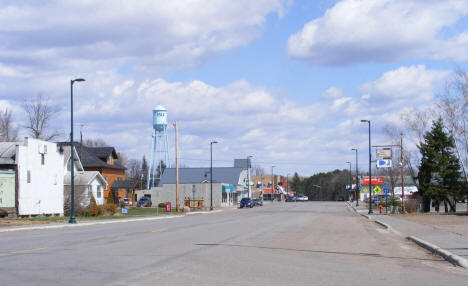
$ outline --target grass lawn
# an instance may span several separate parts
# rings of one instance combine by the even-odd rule
[[[153,216],[169,214],[169,213],[166,212],[165,208],[146,208],[128,207],[128,214],[122,214],[120,209],[112,216],[109,215],[93,217],[94,216],[76,216],[77,221],[101,220],[112,219],[120,219],[140,217],[149,216]],[[43,223],[52,222],[68,222],[69,217],[44,216],[36,216],[38,217],[22,218],[18,220],[22,221],[26,221],[45,222]],[[177,214],[174,207],[170,213],[173,214]]]

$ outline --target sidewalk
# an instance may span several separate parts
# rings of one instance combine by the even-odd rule
[[[403,236],[411,240],[421,246],[442,256],[447,260],[462,267],[468,268],[468,237],[460,235],[444,230],[412,222],[389,215],[384,215],[378,214],[378,208],[376,213],[367,216],[385,227],[391,228],[394,232]],[[350,206],[357,211],[356,212],[365,216],[368,214],[368,209],[361,206],[356,208],[354,203]]]

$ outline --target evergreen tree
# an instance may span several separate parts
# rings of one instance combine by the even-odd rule
[[[302,185],[301,179],[298,174],[299,173],[295,172],[293,177],[292,179],[289,183],[291,188],[296,194],[296,196],[302,193],[303,190]]]
[[[423,198],[423,207],[425,212],[430,211],[430,199],[435,200],[436,208],[438,211],[438,205],[443,202],[445,206],[445,212],[448,212],[447,202],[450,206],[451,211],[455,211],[455,198],[460,193],[462,188],[460,166],[458,158],[454,153],[455,144],[452,136],[444,132],[444,127],[441,117],[437,121],[433,122],[432,129],[424,134],[424,142],[421,142],[418,148],[421,154],[421,163],[419,169],[418,179],[419,183],[419,192]]]

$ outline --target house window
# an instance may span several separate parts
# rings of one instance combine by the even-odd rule
[[[45,154],[41,154],[41,165],[45,165]]]
[[[97,187],[97,198],[101,198],[101,187],[99,184]]]
[[[108,176],[105,176],[105,178],[106,182],[109,183],[108,178]],[[107,185],[105,186],[105,190],[109,189],[108,188],[108,184]]]
[[[31,174],[30,170],[27,170],[27,183],[31,183]]]
[[[92,195],[92,185],[88,185],[87,187],[88,191],[88,197],[91,197]]]

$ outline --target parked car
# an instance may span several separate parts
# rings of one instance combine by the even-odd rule
[[[298,196],[297,196],[296,200],[299,201],[308,201],[308,196],[300,195]]]
[[[252,208],[254,205],[254,203],[252,199],[250,198],[242,198],[240,202],[240,208],[247,207],[248,207]]]
[[[151,198],[144,196],[139,199],[137,203],[137,207],[151,207],[152,205]]]
[[[294,196],[289,196],[286,198],[286,202],[295,202],[296,201],[296,197]]]
[[[253,205],[256,206],[263,206],[263,201],[260,199],[253,199]]]

